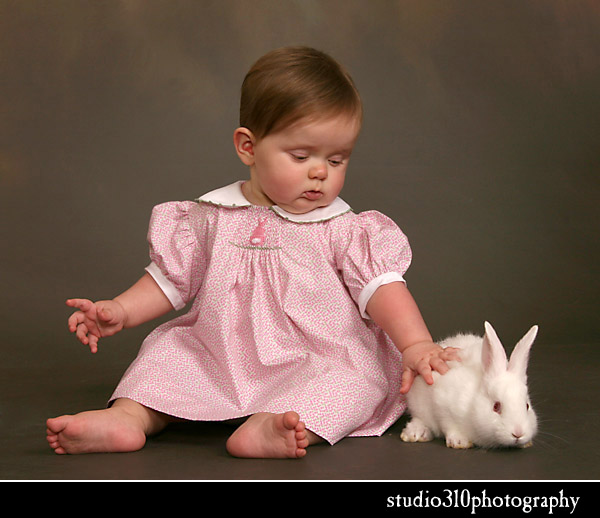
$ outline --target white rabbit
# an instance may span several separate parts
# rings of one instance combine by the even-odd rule
[[[460,362],[455,361],[449,362],[450,370],[443,375],[434,372],[434,385],[428,385],[419,375],[407,395],[408,408],[412,418],[401,433],[402,440],[408,442],[424,442],[443,435],[449,448],[469,448],[475,446],[486,448],[501,447],[529,447],[537,431],[537,418],[528,396],[526,371],[530,349],[536,336],[538,327],[534,325],[515,347],[508,362],[505,351],[492,326],[486,321],[484,336],[459,335],[446,339],[438,345],[445,347],[454,347],[459,349]]]

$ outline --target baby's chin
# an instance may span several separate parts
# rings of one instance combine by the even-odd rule
[[[292,214],[306,214],[314,210],[329,206],[335,199],[335,195],[332,200],[330,196],[325,195],[317,197],[308,197],[304,195],[290,203],[285,203],[277,204],[278,207]]]
[[[313,201],[305,199],[301,199],[300,201],[295,203],[289,204],[277,204],[278,207],[282,209],[291,214],[299,215],[308,213],[316,209],[321,208],[328,206],[331,202],[324,202],[321,200],[317,201]]]

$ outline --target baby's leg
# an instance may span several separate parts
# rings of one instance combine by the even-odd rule
[[[282,414],[264,413],[257,413],[248,418],[231,436],[227,442],[227,450],[232,456],[250,458],[298,458],[306,455],[306,448],[310,445],[323,440],[305,428],[296,412],[286,412]]]
[[[126,452],[139,450],[144,446],[147,436],[157,433],[163,429],[171,419],[167,416],[128,399],[117,399],[110,408],[100,410],[83,412],[75,415],[65,415],[47,420],[47,441],[57,454],[69,454],[100,452]]]

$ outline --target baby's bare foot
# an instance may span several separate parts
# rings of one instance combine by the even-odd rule
[[[139,450],[145,445],[146,437],[143,427],[138,419],[116,407],[107,409],[84,412],[74,415],[65,415],[47,420],[47,441],[57,454],[71,454],[101,452],[125,452]]]
[[[290,411],[282,414],[262,413],[254,414],[231,435],[227,442],[227,450],[232,456],[250,458],[299,458],[306,455],[306,448],[309,444],[309,432],[305,428],[304,423],[300,421],[298,414]]]

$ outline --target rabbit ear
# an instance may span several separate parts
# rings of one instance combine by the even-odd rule
[[[524,376],[525,377],[528,363],[529,353],[538,331],[538,326],[536,325],[531,328],[517,344],[514,349],[510,357],[508,369],[516,374]]]
[[[485,333],[483,338],[482,355],[482,362],[485,373],[489,376],[494,376],[506,371],[507,367],[507,358],[504,348],[491,324],[485,321]]]

